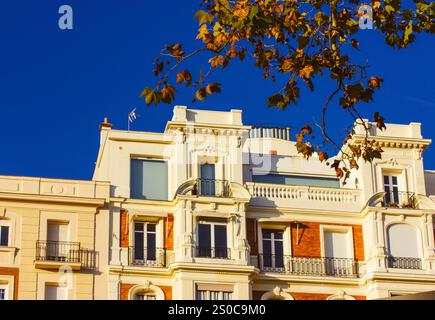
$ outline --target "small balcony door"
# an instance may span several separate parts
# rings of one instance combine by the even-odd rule
[[[351,262],[352,254],[349,246],[351,242],[350,236],[349,232],[329,231],[325,231],[324,234],[325,264],[326,269],[325,271],[327,275],[344,275],[352,273],[352,266]]]
[[[263,267],[265,270],[269,269],[273,270],[276,269],[280,269],[284,268],[284,259],[283,236],[283,232],[281,231],[267,230],[263,230],[262,234],[263,240],[262,245],[263,243],[263,253],[262,258]]]
[[[386,192],[385,201],[387,205],[389,205],[394,204],[399,205],[399,192],[398,181],[398,177],[394,175],[384,175],[384,191]]]
[[[200,195],[209,196],[213,196],[216,194],[215,177],[215,164],[201,164],[200,167],[200,184],[199,189]]]
[[[134,222],[134,259],[136,262],[151,261],[156,261],[156,223],[140,222]]]
[[[198,223],[198,241],[197,256],[201,257],[218,258],[228,258],[227,237],[227,226],[223,223],[218,223],[209,222],[205,223]]]
[[[46,256],[48,260],[57,261],[66,261],[70,254],[70,247],[68,243],[69,237],[69,224],[65,222],[59,222],[49,221],[47,225],[47,237],[46,252]]]

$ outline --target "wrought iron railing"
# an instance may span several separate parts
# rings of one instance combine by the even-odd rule
[[[410,269],[414,269],[418,270],[422,269],[422,263],[420,258],[408,257],[400,257],[388,256],[387,258],[388,264],[387,262],[388,268]]]
[[[264,272],[270,272],[285,273],[294,275],[311,276],[322,276],[345,277],[358,277],[358,264],[355,259],[347,258],[315,257],[295,257],[284,255],[271,255],[259,254],[258,261],[260,270]]]
[[[411,192],[397,191],[399,192],[387,192],[384,197],[383,202],[383,207],[402,208],[407,208],[416,209],[417,207],[416,198],[415,193]]]
[[[285,140],[291,140],[290,133],[290,128],[276,127],[255,126],[250,130],[249,134],[249,138],[273,138]]]
[[[195,247],[195,257],[211,258],[222,259],[231,259],[231,250],[230,248],[210,247],[204,247],[199,246]]]
[[[160,268],[168,266],[168,260],[167,253],[166,249],[160,248],[148,248],[131,246],[129,249],[129,265],[136,266],[151,267]]]
[[[225,197],[231,197],[230,183],[226,180],[206,179],[200,178],[196,180],[193,192],[194,195],[202,196]]]
[[[77,263],[81,263],[81,251],[79,242],[50,241],[38,240],[36,243],[36,261],[51,261],[56,262]]]

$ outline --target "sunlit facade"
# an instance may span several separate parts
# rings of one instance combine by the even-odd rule
[[[432,141],[422,138],[420,124],[411,123],[407,125],[387,124],[387,132],[371,127],[370,134],[384,149],[383,158],[372,163],[359,162],[360,170],[354,170],[346,186],[337,179],[333,171],[315,155],[307,161],[298,154],[289,128],[255,127],[243,124],[241,110],[225,112],[187,109],[183,106],[175,106],[172,117],[162,133],[114,130],[107,120],[100,125],[100,146],[92,181],[57,180],[0,176],[0,298],[14,299],[217,300],[284,299],[289,300],[374,299],[404,294],[435,290],[434,214],[435,210],[435,171],[424,170],[422,153]],[[354,136],[355,143],[364,138],[362,130]]]

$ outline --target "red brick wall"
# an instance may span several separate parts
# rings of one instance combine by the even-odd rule
[[[172,287],[170,286],[160,286],[160,287],[163,291],[165,295],[165,300],[172,300]]]
[[[132,287],[136,285],[135,284],[121,283],[120,292],[120,300],[129,300],[129,292]],[[172,287],[170,286],[159,286],[162,290],[163,291],[165,296],[165,300],[172,300]]]
[[[168,215],[168,217],[164,218],[164,248],[171,251],[174,250],[174,223],[174,216],[172,215]]]
[[[321,242],[320,237],[320,225],[327,225],[348,226],[352,226],[353,236],[354,252],[356,260],[364,260],[364,247],[362,229],[362,225],[336,224],[315,222],[299,222],[299,235],[297,235],[297,226],[294,222],[291,226],[292,250],[293,256],[298,257],[321,257],[321,250],[320,246]],[[299,236],[299,245],[298,242],[297,236]]]
[[[125,210],[121,210],[120,219],[120,247],[124,248],[128,248],[129,246],[129,223],[128,212]]]
[[[251,255],[257,255],[258,253],[258,245],[257,226],[256,219],[251,218],[247,218],[246,221],[246,227],[247,239],[249,244],[251,248]]]
[[[14,295],[13,299],[16,300],[18,300],[18,293],[19,275],[19,268],[0,267],[0,275],[4,275],[13,276],[14,278]]]

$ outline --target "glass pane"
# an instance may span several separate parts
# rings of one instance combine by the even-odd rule
[[[387,186],[385,186],[385,191],[386,193],[385,200],[387,204],[391,204],[390,188]]]
[[[130,184],[131,192],[131,198],[138,199],[147,199],[168,200],[168,167],[166,161],[143,160],[135,159],[131,159],[131,179]]]
[[[272,255],[271,240],[263,239],[263,267],[272,267]]]
[[[144,224],[142,223],[135,223],[135,232],[141,232],[139,231],[143,232],[144,230]]]
[[[5,300],[5,292],[6,294],[5,290],[6,289],[0,289],[0,300]]]
[[[144,258],[144,237],[142,232],[135,232],[134,245],[134,259],[139,260],[143,260]]]
[[[211,257],[211,226],[208,224],[198,224],[198,237],[199,235],[198,244],[198,255],[201,257]]]
[[[266,230],[263,230],[262,235],[263,239],[271,239],[271,232]]]
[[[384,185],[388,185],[389,183],[389,176],[384,176]]]
[[[277,239],[281,239],[282,241],[283,237],[283,233],[279,232],[275,233],[274,234],[274,238]]]
[[[393,193],[394,203],[397,203],[398,205],[399,201],[399,196],[398,187],[393,187]]]
[[[397,176],[393,176],[392,179],[392,183],[395,185],[397,185],[398,181]]]
[[[283,248],[283,242],[281,241],[277,241],[273,244],[275,244],[275,256],[274,254],[275,260],[275,266],[276,268],[280,268],[284,267],[284,263]]]
[[[150,232],[155,232],[156,230],[156,225],[154,224],[148,224],[147,227],[147,231]]]
[[[227,256],[227,233],[226,226],[224,225],[215,225],[214,228],[215,244],[214,242],[215,250],[215,257],[226,258]]]
[[[3,246],[8,246],[8,241],[9,227],[7,226],[2,226],[0,230],[0,245]]]
[[[201,185],[200,186],[200,194],[203,195],[208,195],[213,196],[216,194],[215,181],[215,165],[213,164],[202,164],[200,170]]]
[[[154,233],[147,233],[147,249],[146,247],[147,253],[147,260],[156,260],[156,234]]]

